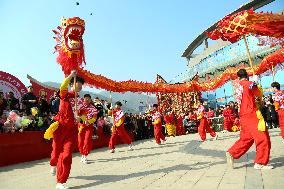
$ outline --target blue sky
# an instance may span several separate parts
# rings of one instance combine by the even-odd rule
[[[87,65],[86,68],[94,73],[101,74],[115,80],[126,80],[131,79],[154,82],[157,73],[161,75],[168,81],[186,69],[186,60],[180,56],[191,41],[205,29],[246,2],[248,0],[217,0],[213,1],[205,0],[194,1],[184,0],[145,0],[141,1],[135,0],[77,0],[81,5],[76,6],[76,0],[48,0],[44,1],[34,0],[0,0],[1,37],[0,54],[0,70],[10,73],[21,79],[25,84],[29,84],[26,73],[40,81],[47,81],[60,82],[64,76],[56,62],[56,54],[52,54],[55,43],[52,32],[60,23],[60,18],[78,16],[84,19],[86,23],[84,38]],[[284,9],[284,0],[278,0],[262,10],[280,11]]]

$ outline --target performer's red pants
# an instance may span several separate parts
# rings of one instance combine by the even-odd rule
[[[281,135],[284,140],[284,108],[282,108],[278,110],[279,124],[281,132]]]
[[[233,122],[229,117],[225,117],[224,120],[224,130],[231,131],[232,130]]]
[[[67,180],[69,176],[72,162],[72,153],[76,147],[77,141],[78,130],[75,126],[74,128],[66,127],[63,125],[59,125],[58,129],[54,132],[54,136],[52,146],[53,149],[51,155],[50,165],[53,166],[57,166],[57,183],[66,183]]]
[[[154,126],[154,136],[157,144],[160,144],[162,139],[163,140],[165,141],[165,137],[162,132],[162,125],[161,124],[157,124],[155,125]]]
[[[269,134],[267,130],[263,132],[262,131],[258,131],[258,118],[257,118],[255,113],[251,114],[240,117],[240,126],[241,124],[240,139],[227,151],[233,156],[234,160],[239,158],[249,150],[249,149],[253,144],[255,141],[256,149],[256,154],[255,163],[261,164],[263,165],[267,165],[269,161],[269,157],[270,153],[271,145]]]
[[[78,144],[79,152],[83,155],[87,156],[90,152],[92,148],[92,138],[94,129],[95,128],[91,125],[87,126],[84,126],[84,127],[78,135]]]
[[[122,126],[116,127],[115,128],[112,133],[109,143],[109,148],[111,149],[115,149],[115,145],[117,140],[118,134],[124,142],[128,144],[131,144],[132,141],[131,138],[127,132],[124,127],[124,125],[120,125]]]
[[[104,135],[103,128],[102,126],[98,126],[96,130],[96,134],[98,137],[102,137]]]
[[[207,119],[208,124],[211,128],[212,127],[213,123],[212,119]]]
[[[185,130],[183,126],[184,125],[178,125],[176,129],[177,135],[179,136],[180,135],[184,135],[185,134]]]
[[[202,118],[201,120],[200,118],[200,123],[198,127],[198,132],[200,136],[202,141],[205,141],[206,139],[206,134],[207,132],[210,133],[211,136],[214,137],[216,136],[216,133],[214,131],[209,125],[206,118]]]

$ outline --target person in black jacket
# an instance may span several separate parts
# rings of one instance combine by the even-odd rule
[[[104,107],[102,103],[98,97],[97,96],[94,100],[94,104],[96,108],[98,111],[98,115],[96,116],[100,117],[104,116]]]
[[[0,93],[0,115],[1,117],[4,111],[5,110],[6,110],[8,103],[7,105],[7,101],[4,97],[4,94],[1,90]]]
[[[47,115],[49,114],[50,110],[49,104],[48,103],[46,99],[46,96],[45,95],[41,95],[41,97],[39,99],[38,108],[40,112],[40,116]]]
[[[56,115],[57,114],[59,110],[60,100],[59,95],[60,91],[55,91],[53,97],[50,98],[50,105],[49,103],[50,107],[50,110],[53,115]]]
[[[275,109],[275,105],[274,107],[273,102],[271,99],[268,99],[266,102],[265,112],[265,116],[268,128],[271,129],[274,127],[274,128],[278,127],[278,115]]]
[[[11,90],[8,94],[7,103],[10,111],[11,110],[19,110],[20,108],[19,100],[16,98],[15,97],[13,92]]]
[[[128,133],[131,133],[131,119],[128,113],[125,113],[125,115],[124,126]]]
[[[37,98],[33,93],[33,88],[32,86],[28,86],[28,93],[27,93],[23,95],[22,100],[23,108],[25,112],[27,115],[31,115],[31,108],[33,107],[37,107],[38,102]]]

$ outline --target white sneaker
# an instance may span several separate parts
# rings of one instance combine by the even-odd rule
[[[56,185],[56,189],[68,189],[68,186],[67,188],[66,183],[57,183]]]
[[[81,160],[81,161],[83,164],[87,164],[88,163],[87,158],[86,156],[83,156]]]
[[[88,164],[88,161],[86,157],[85,157],[82,162],[84,164]]]
[[[234,159],[230,153],[228,152],[226,152],[226,154],[227,164],[229,168],[234,169]]]
[[[56,175],[56,166],[51,166],[50,171],[51,175],[54,176]]]
[[[93,135],[92,138],[93,140],[98,139],[98,136],[97,135]]]
[[[110,152],[110,153],[114,153],[115,151],[115,149],[111,149]]]
[[[166,139],[164,140],[162,140],[162,144],[165,144],[166,143]]]
[[[284,145],[284,140],[282,142]]]
[[[162,144],[160,143],[156,143],[157,146],[160,146]]]
[[[214,140],[218,140],[218,134],[216,134],[216,137],[215,135]]]
[[[83,162],[83,159],[86,157],[83,155],[82,154],[80,162]]]
[[[129,151],[133,151],[133,146],[134,145],[130,144],[128,149]]]
[[[263,165],[255,163],[254,168],[254,169],[261,170],[269,170],[275,168],[273,166],[269,165]]]

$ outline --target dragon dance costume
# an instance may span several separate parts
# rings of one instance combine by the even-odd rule
[[[78,113],[81,119],[81,121],[78,125],[79,130],[78,139],[78,145],[79,151],[83,156],[87,156],[90,152],[92,148],[92,138],[94,130],[94,126],[93,125],[95,122],[96,121],[98,112],[96,108],[92,103],[88,104],[84,103],[82,107],[80,108]]]
[[[261,114],[257,107],[255,100],[255,96],[261,97],[262,95],[260,90],[254,82],[249,81],[246,79],[242,79],[239,84],[241,84],[237,90],[237,101],[240,105],[240,113],[239,111],[241,128],[240,135],[240,139],[234,143],[232,147],[228,149],[229,154],[235,159],[239,159],[242,155],[246,153],[255,141],[256,149],[256,154],[255,163],[262,165],[267,165],[269,161],[270,150],[271,146],[269,134],[266,128],[265,123]]]
[[[206,132],[209,132],[212,137],[216,137],[216,133],[214,131],[210,126],[205,115],[205,109],[203,105],[199,105],[197,111],[197,118],[199,121],[198,132],[202,141],[205,141],[206,139]]]
[[[76,93],[68,91],[68,86],[71,79],[65,79],[60,87],[60,103],[59,110],[58,114],[54,118],[54,122],[49,129],[53,131],[53,137],[52,150],[50,164],[52,166],[57,166],[57,183],[66,183],[70,173],[72,161],[72,153],[76,147],[77,141],[78,130],[73,111],[71,103],[71,99],[74,99]],[[51,132],[47,130],[46,135]]]
[[[153,121],[154,131],[154,136],[157,144],[161,144],[161,140],[165,141],[165,137],[162,132],[162,117],[160,112],[156,110],[155,110],[151,112]]]
[[[109,143],[109,148],[112,150],[114,150],[116,144],[117,138],[119,135],[121,139],[126,143],[130,145],[132,143],[132,139],[131,138],[127,132],[124,127],[124,121],[125,117],[123,111],[119,108],[120,109],[115,109],[113,113],[114,117],[114,123],[113,130]]]
[[[166,125],[165,125],[168,136],[176,136],[176,128],[174,114],[172,113],[168,114],[167,113],[164,117]]]
[[[232,127],[233,127],[236,116],[234,115],[234,111],[231,107],[227,107],[229,108],[225,108],[223,111],[224,121],[224,130],[228,131],[232,131]]]
[[[279,90],[273,95],[273,99],[275,103],[275,107],[278,113],[279,120],[279,124],[281,132],[281,135],[284,140],[284,92],[283,90]]]

